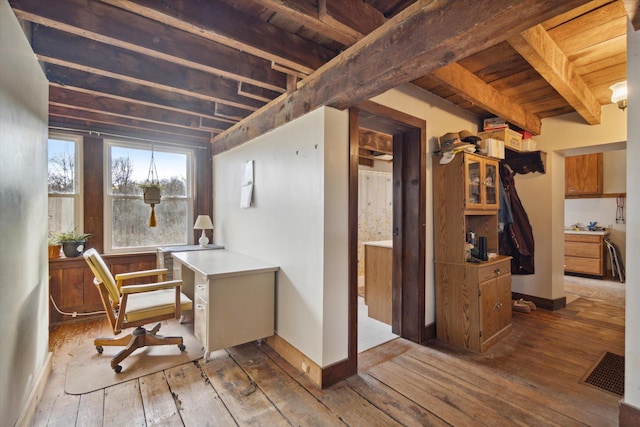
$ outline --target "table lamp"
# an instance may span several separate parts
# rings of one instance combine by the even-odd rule
[[[209,229],[213,229],[212,219],[207,215],[199,215],[196,220],[194,227],[194,229],[202,229],[202,234],[199,240],[199,244],[203,247],[207,247],[209,240],[205,234],[205,230]]]

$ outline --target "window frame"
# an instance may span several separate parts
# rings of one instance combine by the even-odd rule
[[[192,221],[196,200],[195,194],[196,182],[196,165],[193,150],[188,147],[152,142],[136,142],[128,140],[104,138],[103,143],[104,174],[103,185],[103,209],[104,223],[103,227],[104,237],[104,254],[122,254],[154,251],[162,245],[141,246],[113,249],[112,232],[113,216],[112,206],[114,199],[143,199],[143,195],[115,195],[111,193],[111,147],[118,147],[149,151],[175,153],[185,155],[187,159],[186,169],[186,189],[187,193],[186,197],[168,196],[162,195],[162,201],[175,200],[187,200],[187,228],[185,232],[187,239],[186,243],[174,243],[170,245],[193,244],[194,238],[189,225]]]
[[[49,140],[59,140],[73,142],[75,147],[74,152],[74,188],[72,194],[66,193],[50,193],[47,187],[48,199],[52,198],[66,198],[74,200],[74,230],[83,231],[84,223],[84,179],[83,156],[83,137],[79,135],[54,131],[49,131],[47,144],[49,144]],[[50,232],[54,231],[63,232],[72,230],[49,230]],[[47,151],[47,165],[49,165],[48,149]]]

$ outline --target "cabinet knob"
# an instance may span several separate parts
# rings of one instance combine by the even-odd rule
[[[497,267],[494,271],[495,274],[498,275],[500,274],[501,270],[498,268]]]
[[[205,305],[201,304],[196,304],[196,306],[195,306],[197,310],[203,310],[205,309]]]
[[[498,298],[495,305],[494,309],[495,311],[499,311],[502,307],[503,304],[501,303],[500,298]]]

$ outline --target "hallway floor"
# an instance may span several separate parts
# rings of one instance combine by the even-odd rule
[[[614,306],[625,307],[625,300],[626,284],[610,278],[601,280],[599,279],[585,278],[576,276],[564,275],[564,287],[567,298],[567,305],[579,297],[587,298],[593,300],[601,301]]]

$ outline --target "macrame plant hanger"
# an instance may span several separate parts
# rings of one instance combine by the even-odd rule
[[[154,149],[152,145],[151,159],[148,174],[147,181],[142,185],[144,194],[144,203],[151,205],[151,212],[149,220],[149,227],[157,227],[157,223],[154,206],[161,203],[161,189],[158,175],[154,159]]]

